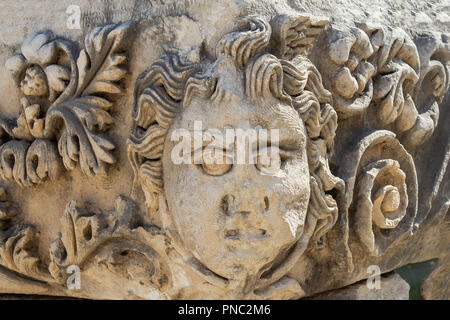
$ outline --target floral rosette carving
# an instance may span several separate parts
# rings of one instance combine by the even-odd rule
[[[448,39],[444,35],[428,33],[424,34],[417,34],[412,38],[403,30],[396,28],[391,30],[366,24],[359,25],[369,36],[373,47],[378,48],[371,59],[376,69],[376,74],[373,78],[374,87],[373,100],[369,115],[375,126],[395,132],[404,145],[409,149],[413,149],[425,142],[431,135],[437,125],[439,114],[439,106],[449,85],[447,64],[450,60]]]
[[[320,61],[316,61],[324,77],[326,86],[330,88],[333,95],[334,107],[339,114],[340,118],[343,119],[359,114],[365,111],[371,102],[373,95],[373,87],[372,78],[375,73],[375,67],[370,59],[379,47],[371,43],[371,40],[367,34],[358,28],[338,29],[335,27],[329,29],[326,35],[326,40],[328,43],[327,58]],[[375,33],[373,42],[379,42],[380,35]]]
[[[95,28],[85,39],[85,49],[78,51],[75,44],[67,40],[57,38],[49,31],[36,34],[25,40],[21,48],[21,52],[7,60],[6,65],[22,95],[21,101],[22,105],[20,116],[14,121],[0,119],[0,135],[2,144],[0,148],[0,175],[6,180],[13,180],[22,186],[28,187],[43,182],[48,178],[52,180],[57,178],[62,163],[67,170],[72,170],[79,161],[82,173],[90,176],[105,172],[105,165],[116,162],[111,152],[116,148],[103,134],[110,128],[113,122],[110,112],[117,95],[123,91],[122,81],[126,75],[128,59],[126,53],[130,40],[131,22]]]
[[[363,138],[354,154],[358,162],[354,163],[355,177],[348,182],[353,186],[353,199],[349,209],[350,227],[354,234],[364,245],[372,255],[381,255],[398,240],[412,233],[412,229],[417,210],[417,181],[415,168],[412,158],[391,132],[385,131],[377,131]]]
[[[73,94],[76,87],[76,83],[78,71],[76,67],[74,55],[76,51],[75,45],[71,42],[60,39],[56,39],[52,32],[47,31],[33,35],[25,40],[21,47],[21,53],[14,56],[7,60],[6,65],[16,83],[27,100],[33,100],[36,102],[45,102],[54,103],[63,100],[65,96]],[[64,93],[63,97],[60,96]]]
[[[414,149],[429,138],[437,125],[439,114],[439,106],[449,85],[448,74],[448,61],[450,61],[448,37],[437,33],[418,33],[413,36],[398,28],[389,29],[367,23],[356,23],[358,28],[330,27],[321,40],[321,45],[315,48],[315,63],[323,76],[325,85],[333,94],[334,107],[338,113],[341,120],[360,115],[367,119],[370,127],[393,131],[399,136],[399,140],[409,149]],[[321,51],[324,46],[328,47],[325,60]]]

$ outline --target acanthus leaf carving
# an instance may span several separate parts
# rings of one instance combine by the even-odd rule
[[[80,53],[77,63],[79,73],[79,77],[76,96],[84,96],[95,95],[100,93],[107,94],[117,94],[122,91],[119,82],[124,78],[127,73],[125,68],[128,58],[125,54],[126,48],[130,40],[131,22],[127,22],[119,25],[111,25],[94,29],[85,39],[85,48]]]
[[[66,278],[65,268],[71,265],[82,265],[83,260],[104,241],[105,238],[109,238],[115,230],[113,228],[117,225],[117,221],[110,225],[106,224],[106,219],[100,211],[96,210],[93,212],[87,208],[79,205],[75,201],[71,201],[67,205],[65,210],[61,218],[61,223],[62,229],[57,238],[51,243],[50,250],[51,261],[49,269],[53,277],[60,280]]]
[[[0,187],[0,266],[24,276],[30,279],[47,282],[52,280],[49,274],[42,262],[38,252],[39,241],[38,237],[38,233],[34,227],[23,223],[19,208],[14,204],[7,200],[6,191]]]
[[[68,203],[61,219],[61,231],[50,245],[50,261],[49,270],[51,274],[58,282],[63,283],[67,277],[66,268],[73,264],[83,268],[93,259],[100,259],[96,263],[105,264],[108,269],[120,276],[127,278],[127,272],[132,272],[134,260],[129,260],[133,254],[150,268],[152,272],[140,275],[140,280],[147,281],[153,277],[163,277],[158,269],[160,265],[151,244],[147,239],[151,234],[155,239],[162,234],[156,227],[143,225],[137,206],[130,200],[120,195],[116,200],[113,210],[105,211],[79,204],[74,201]]]
[[[0,264],[13,271],[32,277],[40,278],[42,274],[40,267],[40,259],[37,257],[33,247],[36,243],[35,234],[35,230],[31,227],[29,227],[8,238],[0,249]]]
[[[319,17],[304,15],[278,15],[272,22],[273,33],[272,40],[274,41],[276,50],[276,55],[282,58],[289,60],[298,55],[309,56],[310,51],[318,37],[330,23],[329,19],[323,17]]]
[[[57,149],[66,170],[74,170],[76,162],[80,162],[81,171],[88,176],[105,172],[105,165],[115,163],[115,159],[112,152],[115,148],[114,144],[102,134],[110,128],[113,122],[110,112],[114,99],[123,91],[121,83],[125,77],[128,60],[126,53],[131,37],[132,22],[96,28],[86,36],[85,47],[76,59],[77,51],[74,44],[69,41],[55,38],[51,32],[39,33],[26,39],[22,47],[22,53],[9,59],[6,65],[23,94],[22,103],[22,110],[14,126],[4,121],[3,132],[19,152],[17,157],[13,158],[13,163],[2,163],[2,171],[6,171],[6,179],[13,179],[24,187],[45,181],[44,169],[46,167],[50,178],[55,178],[59,161],[54,155],[54,148],[49,146],[57,140]],[[31,166],[26,166],[22,158],[26,152],[23,148],[25,143],[13,141],[34,141],[39,138],[45,141],[38,144],[47,148],[37,148],[41,154],[36,158],[36,148],[29,152],[38,161],[37,168],[41,171],[36,174]],[[16,174],[9,174],[14,166]],[[2,159],[10,156],[2,154]],[[3,151],[11,150],[5,147]]]
[[[68,101],[60,104],[51,109],[47,115],[48,127],[54,127],[59,119],[63,119],[65,127],[58,141],[58,149],[66,169],[71,170],[75,167],[76,162],[80,162],[80,167],[83,173],[89,176],[100,173],[104,168],[104,164],[116,163],[111,151],[116,148],[110,141],[101,135],[101,132],[106,130],[114,122],[108,111],[110,105],[103,98],[87,96],[74,99]]]

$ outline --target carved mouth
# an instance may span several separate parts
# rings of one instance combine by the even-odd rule
[[[239,229],[234,229],[226,230],[225,233],[225,239],[230,240],[238,241],[253,242],[261,241],[265,240],[270,237],[270,236],[265,229],[248,228],[243,230]]]

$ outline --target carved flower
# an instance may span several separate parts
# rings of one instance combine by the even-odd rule
[[[24,94],[30,96],[42,96],[46,95],[48,91],[48,87],[47,80],[45,74],[42,69],[38,66],[32,66],[26,70],[25,78],[21,82],[20,87]]]
[[[330,69],[324,73],[327,74],[330,82],[335,102],[335,107],[342,116],[346,117],[364,110],[369,106],[372,96],[372,81],[371,79],[375,72],[374,65],[367,60],[375,53],[367,34],[358,28],[351,28],[350,30],[344,31],[333,29],[330,31],[328,41],[330,42],[328,54],[331,65],[325,66],[321,69]]]
[[[21,49],[22,53],[14,56],[7,60],[6,67],[11,73],[18,86],[25,95],[29,97],[48,97],[49,102],[53,102],[57,97],[67,86],[70,79],[70,71],[68,67],[58,64],[58,52],[56,43],[52,32],[39,33],[28,38],[24,42]]]
[[[46,175],[47,166],[53,155],[42,160],[44,164],[34,177],[27,172],[29,167],[34,173],[36,166],[33,157],[29,166],[24,168],[22,158],[29,155],[25,149],[29,147],[31,142],[41,139],[53,142],[57,140],[57,150],[66,169],[72,170],[78,161],[83,173],[89,176],[105,172],[105,165],[116,162],[111,152],[116,147],[102,135],[114,121],[109,112],[115,99],[123,90],[122,81],[127,73],[128,58],[126,52],[133,37],[130,34],[132,23],[126,22],[121,24],[114,24],[94,29],[86,38],[85,48],[80,51],[76,50],[76,44],[70,41],[54,37],[51,32],[41,32],[25,40],[21,48],[22,52],[7,60],[6,65],[18,87],[24,95],[21,100],[22,108],[16,121],[3,122],[4,132],[14,141],[23,141],[10,143],[6,149],[3,145],[0,151],[0,158],[7,153],[21,156],[16,167],[10,172],[11,164],[4,162],[0,169],[6,170],[7,177],[14,180],[21,185],[28,186],[42,180]],[[35,148],[50,148],[46,143],[38,143]],[[10,148],[20,148],[20,154],[14,150]]]

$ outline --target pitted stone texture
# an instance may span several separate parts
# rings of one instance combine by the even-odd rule
[[[311,298],[313,300],[408,300],[410,287],[408,283],[404,280],[396,273],[394,272],[380,277],[380,288],[376,288],[370,289],[367,284],[366,280],[348,286],[344,288],[335,290],[317,295]]]

